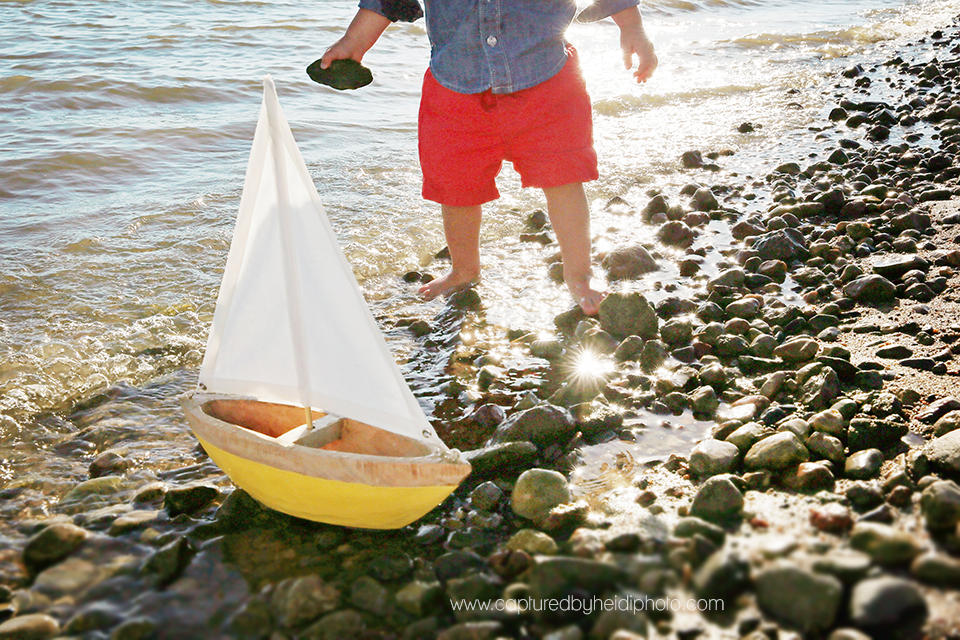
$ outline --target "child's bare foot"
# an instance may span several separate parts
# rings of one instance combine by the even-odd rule
[[[597,283],[589,281],[585,283],[575,285],[572,281],[567,283],[568,289],[576,302],[587,316],[596,316],[599,312],[599,305],[606,296],[606,292],[594,287]]]
[[[432,280],[419,288],[418,292],[420,296],[426,300],[431,300],[439,296],[446,296],[457,292],[467,288],[474,284],[478,283],[480,279],[479,274],[467,274],[463,275],[452,271],[442,277]]]

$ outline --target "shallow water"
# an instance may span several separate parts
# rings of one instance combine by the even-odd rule
[[[415,126],[420,83],[429,50],[422,24],[393,26],[364,60],[375,73],[375,84],[355,92],[337,92],[311,83],[303,71],[342,31],[355,10],[352,2],[152,0],[130,4],[75,0],[22,0],[0,3],[4,31],[0,65],[0,486],[27,486],[52,496],[84,476],[91,452],[57,451],[62,435],[94,423],[107,434],[100,449],[127,445],[156,472],[196,462],[193,442],[172,398],[194,384],[230,239],[261,96],[261,76],[269,73],[345,251],[378,318],[432,318],[444,303],[421,303],[398,275],[427,265],[443,243],[437,207],[420,199]],[[894,55],[900,43],[927,33],[960,13],[960,0],[836,0],[706,1],[656,0],[644,3],[645,22],[662,62],[653,81],[635,86],[620,64],[616,28],[611,22],[572,26],[568,37],[578,47],[595,107],[595,133],[602,178],[590,186],[597,251],[648,238],[651,230],[602,206],[614,194],[642,207],[651,188],[673,196],[689,181],[764,175],[782,161],[807,159],[812,152],[806,127],[830,108],[835,74],[861,60]],[[522,190],[509,167],[501,179],[502,199],[487,209],[484,231],[483,331],[492,334],[507,328],[551,329],[553,316],[571,304],[565,291],[550,282],[543,262],[555,250],[517,241],[526,213],[543,205],[541,194]],[[405,331],[388,331],[388,339],[420,391],[434,384],[445,363],[444,353],[423,354]],[[680,155],[690,149],[725,151],[722,177],[679,172]],[[669,293],[653,284],[672,280],[670,269],[634,284],[655,301]],[[724,223],[713,223],[698,242],[721,249],[731,242]],[[722,269],[720,253],[711,253],[704,272]],[[747,120],[760,126],[743,135],[736,127]],[[106,403],[90,402],[109,389]],[[665,438],[664,450],[681,445]]]

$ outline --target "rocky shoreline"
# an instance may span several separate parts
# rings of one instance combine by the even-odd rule
[[[411,527],[391,532],[358,531],[305,522],[265,510],[205,461],[150,482],[111,447],[123,436],[84,428],[66,442],[97,441],[90,477],[63,497],[49,518],[19,522],[23,545],[0,551],[0,639],[292,638],[547,638],[551,640],[658,638],[960,638],[960,259],[960,29],[956,23],[929,36],[895,58],[849,69],[836,82],[840,98],[815,132],[825,151],[807,165],[786,161],[750,184],[722,174],[723,153],[689,152],[681,161],[695,179],[677,197],[654,193],[646,203],[609,202],[655,227],[658,244],[675,250],[680,279],[698,284],[697,293],[650,302],[628,284],[669,260],[652,245],[624,246],[601,257],[613,290],[594,320],[574,310],[556,317],[557,335],[547,339],[516,328],[501,338],[528,354],[518,366],[506,365],[489,354],[454,350],[434,411],[442,437],[467,451],[475,471],[449,501]],[[625,455],[586,481],[573,474],[584,446],[636,437],[644,417],[686,413],[714,426],[690,454],[639,463]],[[430,347],[455,343],[457,330],[482,303],[474,290],[457,294],[438,318],[396,323]],[[717,276],[700,274],[708,249],[696,243],[707,224],[726,222],[736,243]],[[550,243],[543,216],[531,213],[529,240]],[[570,375],[573,360],[585,356],[606,364]],[[13,503],[22,492],[14,482],[0,493],[0,505]],[[797,287],[802,304],[783,301],[787,287]]]

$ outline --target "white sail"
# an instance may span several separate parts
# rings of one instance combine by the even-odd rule
[[[200,384],[212,392],[252,396],[263,400],[316,408],[358,420],[398,434],[438,442],[438,438],[407,385],[382,336],[341,249],[277,99],[272,78],[264,77],[264,96],[246,176],[238,217],[200,376]]]

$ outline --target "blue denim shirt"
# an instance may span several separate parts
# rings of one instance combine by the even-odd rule
[[[455,92],[469,94],[480,93],[489,89],[498,94],[511,93],[537,85],[560,71],[567,59],[565,33],[576,15],[576,0],[424,0],[427,30],[431,46],[430,68],[437,81],[443,86]],[[594,0],[593,15],[608,16],[639,4],[639,0]],[[394,19],[393,7],[397,0],[359,0],[359,6]]]

